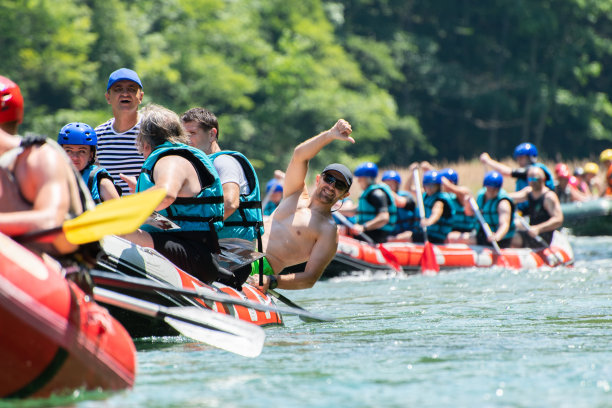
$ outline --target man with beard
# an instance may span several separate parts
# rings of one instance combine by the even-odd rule
[[[563,222],[563,215],[558,197],[552,190],[545,186],[546,174],[542,168],[534,165],[530,167],[527,172],[527,180],[529,185],[520,191],[508,194],[517,203],[526,202],[526,207],[523,211],[523,215],[528,215],[530,220],[530,228],[526,231],[520,231],[513,236],[512,247],[519,247],[540,248],[543,246],[538,243],[535,237],[539,236],[545,240],[549,245],[552,241],[554,230],[560,228]]]
[[[253,264],[253,274],[248,281],[251,285],[259,285],[259,262],[264,262],[263,285],[259,286],[262,290],[278,288],[283,289],[305,289],[313,286],[336,254],[338,239],[338,231],[330,211],[336,202],[348,196],[352,180],[352,173],[346,166],[337,163],[329,165],[317,177],[314,191],[309,195],[305,182],[309,162],[325,146],[335,140],[355,142],[351,136],[352,129],[347,121],[340,119],[332,128],[302,143],[296,147],[286,172],[283,189],[283,198],[276,209],[264,224],[263,247],[266,257]],[[306,262],[303,272],[284,274],[279,273],[286,267],[299,264]]]

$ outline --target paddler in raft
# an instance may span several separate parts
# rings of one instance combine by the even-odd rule
[[[115,184],[113,178],[107,170],[99,166],[95,165],[96,159],[97,135],[92,127],[84,123],[73,122],[63,126],[58,135],[58,144],[61,145],[75,167],[80,173],[89,190],[94,201],[98,204],[105,201],[118,198],[123,194],[121,188]]]
[[[362,239],[360,234],[365,234],[371,238],[374,242],[379,243],[387,242],[388,238],[392,233],[395,227],[397,220],[397,208],[395,202],[394,194],[390,187],[385,183],[377,183],[376,179],[378,175],[378,168],[376,164],[372,162],[364,162],[357,166],[354,173],[357,182],[363,191],[358,201],[356,217],[356,223],[350,228],[350,232],[356,239]]]
[[[189,110],[181,115],[181,120],[189,138],[189,144],[205,153],[209,157],[218,173],[222,187],[224,212],[223,219],[223,228],[217,232],[219,238],[239,238],[252,242],[252,248],[262,251],[263,217],[259,182],[256,172],[249,160],[241,153],[236,151],[222,150],[218,142],[220,134],[218,120],[215,114],[201,106]],[[251,272],[251,267],[249,263],[245,266],[234,271],[231,278],[222,277],[218,280],[239,290]]]
[[[222,186],[217,172],[211,160],[200,150],[188,145],[189,139],[177,114],[161,106],[152,104],[143,109],[139,132],[136,141],[139,151],[146,159],[137,181],[129,177],[123,178],[138,192],[157,187],[166,188],[167,195],[156,210],[180,226],[179,230],[161,230],[146,224],[135,232],[123,237],[141,246],[153,248],[177,266],[208,284],[223,275],[212,252],[219,252],[217,233],[222,227],[224,211]]]
[[[529,186],[517,192],[511,193],[508,195],[517,203],[525,202],[527,204],[523,212],[524,215],[529,216],[530,224],[528,231],[520,230],[514,236],[512,243],[512,247],[519,247],[540,248],[543,246],[535,239],[538,235],[550,244],[552,240],[554,231],[562,226],[564,218],[559,200],[556,194],[546,186],[544,181],[546,177],[544,170],[540,167],[536,165],[529,167],[527,174]]]
[[[18,126],[23,122],[23,100],[19,87],[6,77],[0,76],[0,232],[9,236],[15,236],[43,230],[49,230],[62,225],[66,220],[78,216],[86,209],[94,205],[90,198],[64,151],[54,141],[41,137],[28,137],[24,138],[17,136]],[[54,256],[69,254],[77,250],[78,246],[68,242],[63,234],[54,234],[23,245],[38,253],[44,252]]]
[[[265,222],[263,241],[263,248],[266,255],[263,259],[264,267],[263,285],[259,287],[259,262],[253,263],[253,271],[247,282],[265,291],[269,288],[290,289],[305,289],[313,286],[336,254],[338,242],[338,230],[331,213],[332,208],[336,203],[349,195],[349,189],[352,183],[352,173],[346,166],[337,163],[329,165],[316,177],[314,190],[310,195],[305,183],[309,162],[313,158],[327,145],[335,140],[355,142],[350,136],[352,129],[347,121],[340,119],[333,127],[307,140],[296,147],[286,172],[284,183],[283,198],[277,208]],[[283,268],[305,262],[304,272],[285,274],[281,274]]]

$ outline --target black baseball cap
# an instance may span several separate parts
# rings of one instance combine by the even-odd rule
[[[348,186],[350,188],[352,184],[353,176],[351,171],[345,166],[336,162],[325,167],[322,173],[325,173],[329,171],[334,171],[342,175]]]

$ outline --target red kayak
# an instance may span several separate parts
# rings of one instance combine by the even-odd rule
[[[67,280],[62,276],[60,268],[46,263],[39,257],[0,233],[0,398],[48,397],[53,394],[68,394],[77,389],[89,389],[118,390],[133,386],[136,367],[136,353],[134,345],[127,331],[103,308],[90,299],[75,283]]]

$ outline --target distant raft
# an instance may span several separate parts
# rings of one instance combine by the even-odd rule
[[[51,268],[36,255],[0,233],[0,398],[23,398],[70,394],[76,390],[87,389],[118,390],[130,387],[134,384],[136,364],[136,350],[128,333],[106,310],[97,304],[80,289],[75,283],[65,279],[58,268]]]
[[[380,251],[374,246],[341,234],[336,255],[323,274],[322,279],[339,276],[353,271],[368,270],[385,270],[390,268]],[[565,234],[555,230],[550,249],[509,248],[501,250],[507,267],[517,269],[522,268],[529,269],[556,266],[560,264],[569,265],[573,263],[574,259],[573,251]],[[491,247],[473,246],[462,244],[448,244],[444,245],[433,245],[435,257],[441,269],[449,269],[481,267],[485,268],[500,265],[499,258]],[[421,271],[420,263],[423,252],[424,244],[401,242],[389,242],[382,245],[395,256],[406,273],[417,273]]]

